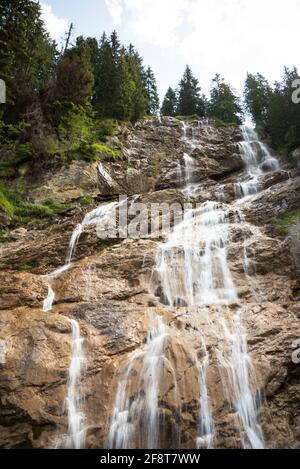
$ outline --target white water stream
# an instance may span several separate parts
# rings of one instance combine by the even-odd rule
[[[247,350],[247,338],[238,312],[232,320],[231,333],[225,319],[225,305],[240,304],[227,259],[227,249],[230,243],[230,228],[233,223],[240,224],[244,221],[239,212],[232,221],[232,207],[220,202],[207,201],[200,206],[185,213],[183,221],[175,226],[165,242],[159,246],[157,254],[154,289],[163,304],[172,308],[182,306],[189,308],[204,305],[220,305],[220,324],[225,346],[216,352],[225,391],[230,397],[229,401],[239,417],[242,446],[250,448],[264,448],[264,442],[261,428],[258,421],[258,412],[257,389],[253,389],[250,375],[253,371],[252,362]],[[108,447],[123,448],[132,447],[136,441],[137,423],[145,420],[144,430],[147,436],[147,448],[156,448],[159,441],[159,428],[158,393],[163,367],[166,359],[164,352],[167,335],[166,328],[161,318],[156,326],[149,332],[147,343],[132,354],[122,378],[119,380],[113,415],[110,424]],[[210,361],[204,337],[199,334],[199,344],[202,349],[202,359],[196,358],[199,386],[199,414],[198,435],[195,444],[198,448],[212,448],[214,443],[215,429],[207,379],[207,373]],[[262,166],[269,171],[277,169],[278,164],[252,131],[242,128],[245,141],[241,145],[243,158],[245,162],[248,181],[239,183],[241,197],[258,190],[258,180],[263,171]],[[186,188],[184,190],[189,193],[189,183],[193,174],[193,159],[186,152],[183,156]],[[133,394],[131,375],[139,359],[143,363],[139,371],[138,387]],[[183,140],[191,149],[196,147],[195,139],[187,137],[188,125],[183,122]],[[257,147],[261,153],[261,161],[258,160]],[[209,319],[207,323],[214,327]]]
[[[176,226],[165,243],[159,246],[156,267],[158,289],[161,302],[169,307],[184,306],[190,307],[204,305],[239,303],[238,297],[227,260],[227,248],[230,243],[229,230],[230,225],[229,214],[232,207],[225,204],[214,202],[205,202],[199,208],[192,210],[186,214],[182,223]],[[239,417],[242,446],[246,448],[256,448],[260,449],[264,447],[264,439],[258,419],[259,400],[257,387],[253,388],[254,369],[247,348],[247,335],[242,325],[239,311],[233,318],[230,333],[225,318],[225,312],[220,307],[220,314],[225,348],[217,353],[220,369],[223,379],[223,389],[229,396],[232,407]],[[271,156],[266,146],[261,143],[253,130],[242,127],[244,140],[241,144],[241,153],[246,166],[247,180],[237,183],[236,188],[238,197],[245,197],[258,191],[260,179],[264,173],[279,169],[278,161]],[[200,407],[197,446],[211,448],[214,440],[214,426],[206,378],[207,367],[209,366],[209,357],[202,337],[202,347],[205,351],[202,363],[198,364],[200,393],[199,406]],[[185,158],[188,168],[187,175],[193,174],[192,160]],[[237,212],[237,223],[246,225],[241,215]],[[183,137],[187,140],[185,128]],[[247,268],[247,258],[244,263]]]
[[[241,128],[244,140],[240,143],[241,153],[245,166],[247,175],[243,180],[236,183],[235,186],[235,190],[237,198],[245,197],[257,193],[260,189],[260,182],[263,175],[269,172],[276,171],[280,169],[278,160],[271,155],[267,146],[260,141],[255,131],[249,127],[243,126]]]
[[[85,417],[82,407],[84,397],[81,384],[82,374],[82,368],[85,363],[85,359],[82,346],[83,344],[83,338],[81,338],[79,325],[77,321],[71,318],[72,338],[72,347],[71,360],[69,370],[67,393],[66,403],[68,415],[68,435],[66,445],[69,448],[80,449],[84,447],[85,441],[85,429],[83,425]]]
[[[113,209],[118,206],[118,202],[111,202],[109,203],[105,203],[94,209],[85,215],[82,223],[78,224],[71,235],[64,265],[54,271],[46,276],[48,283],[48,294],[43,303],[43,311],[47,312],[52,310],[53,304],[55,297],[55,293],[53,287],[53,280],[58,277],[72,266],[72,260],[76,247],[81,236],[86,226],[93,224],[104,225],[109,222]]]
[[[165,348],[168,338],[168,330],[161,317],[157,316],[153,321],[153,325],[149,332],[146,344],[134,352],[130,357],[123,375],[119,380],[111,422],[107,444],[107,448],[131,448],[134,441],[140,440],[140,447],[151,449],[159,448],[159,425],[158,400],[160,387],[168,361],[164,354]],[[143,428],[143,438],[139,435],[140,427]],[[132,388],[134,379],[137,386],[134,391]],[[138,372],[138,379],[134,378]],[[133,397],[130,394],[134,392]]]

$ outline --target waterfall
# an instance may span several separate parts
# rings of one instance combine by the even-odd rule
[[[243,448],[264,449],[264,440],[261,428],[257,420],[258,410],[261,404],[260,393],[253,395],[250,383],[251,372],[253,377],[255,375],[251,359],[247,350],[247,342],[246,333],[241,323],[240,316],[236,314],[233,318],[233,331],[230,333],[223,316],[220,320],[225,338],[229,344],[229,350],[217,352],[217,357],[219,362],[223,380],[223,387],[227,391],[227,398],[233,407],[238,413],[241,425],[240,432],[246,436],[242,439]]]
[[[271,155],[267,146],[261,142],[260,142],[256,133],[253,129],[245,126],[241,126],[241,129],[244,141],[240,142],[241,155],[244,162],[247,175],[247,178],[235,184],[236,197],[240,198],[255,194],[260,190],[260,182],[261,178],[265,173],[277,171],[280,167],[278,160]]]
[[[67,395],[66,402],[68,414],[68,434],[66,446],[70,448],[79,449],[84,447],[85,435],[85,430],[82,423],[85,421],[85,416],[82,410],[83,394],[81,388],[81,376],[82,368],[85,362],[85,359],[82,346],[83,340],[80,335],[80,330],[78,322],[72,319],[70,320],[72,331],[72,352],[69,370]]]
[[[203,331],[199,331],[199,350],[193,361],[198,376],[199,392],[199,401],[197,435],[195,442],[196,448],[213,448],[217,431],[214,419],[214,407],[209,385],[210,356],[215,354],[223,385],[223,392],[238,423],[237,427],[242,448],[264,448],[264,439],[258,416],[262,402],[253,364],[247,348],[247,335],[241,320],[243,309],[238,296],[227,258],[233,229],[248,230],[251,237],[254,232],[244,219],[242,213],[235,206],[224,203],[225,186],[221,186],[216,192],[217,201],[207,201],[185,212],[183,219],[157,248],[156,262],[152,277],[151,290],[168,309],[186,307],[186,314],[191,322],[195,314],[200,314],[202,308],[213,308],[219,313],[215,322],[207,315],[206,327],[219,341],[218,350],[208,350]],[[128,359],[125,369],[119,375],[113,413],[110,420],[107,448],[158,448],[160,443],[161,413],[159,406],[160,390],[163,385],[165,370],[171,371],[176,389],[176,374],[166,355],[166,345],[169,339],[169,330],[161,317],[156,317],[145,344],[140,346]],[[246,178],[236,183],[236,193],[239,198],[258,192],[260,177],[266,172],[275,171],[279,166],[277,160],[271,156],[266,146],[261,143],[253,130],[242,126],[243,139],[241,150],[246,170]],[[200,185],[189,184],[193,175],[194,160],[187,151],[197,147],[197,142],[187,123],[182,122],[183,140],[188,150],[183,154],[185,183],[182,193],[187,196],[195,194]],[[247,255],[247,245],[245,236],[243,260],[246,278],[250,276]],[[178,180],[184,172],[177,167]]]
[[[227,213],[222,204],[214,202],[206,202],[197,209],[193,209],[184,214],[183,222],[175,226],[167,241],[159,246],[156,264],[156,272],[161,293],[161,302],[170,306],[192,306],[202,304],[220,303],[229,301],[236,302],[237,297],[230,271],[227,264],[228,226]]]
[[[164,354],[165,348],[169,334],[162,318],[158,316],[153,319],[153,325],[148,334],[147,341],[145,345],[133,352],[127,363],[125,371],[119,381],[115,401],[113,414],[111,419],[107,447],[124,449],[133,447],[134,442],[140,438],[142,443],[137,446],[152,449],[159,448],[159,423],[158,400],[160,387],[166,366],[170,365]],[[144,430],[143,439],[139,433],[141,425]],[[137,370],[139,370],[137,380],[135,377]],[[136,387],[133,386],[133,380],[135,380]]]
[[[201,185],[198,183],[191,183],[193,175],[195,168],[194,160],[187,151],[183,155],[183,161],[184,165],[183,169],[184,175],[184,181],[185,185],[183,189],[182,188],[182,193],[186,196],[191,198],[195,197],[200,193],[201,189]],[[192,126],[191,129],[192,138],[187,137],[187,129],[190,127],[184,122],[182,122],[183,134],[182,139],[185,144],[189,150],[193,150],[200,147],[199,143],[198,143],[194,137],[193,128]]]
[[[212,412],[209,400],[207,382],[207,370],[209,363],[209,355],[206,346],[205,340],[203,336],[201,336],[202,348],[204,356],[201,362],[197,361],[198,374],[199,388],[200,392],[199,401],[199,406],[200,410],[199,414],[198,431],[198,436],[196,442],[197,448],[203,448],[212,449],[215,430],[214,432],[214,425]]]
[[[185,178],[186,182],[189,182],[191,178],[193,169],[194,162],[192,157],[190,157],[190,155],[186,153],[185,152],[183,156],[184,162],[185,174]]]
[[[53,280],[59,276],[65,271],[69,269],[70,265],[70,264],[67,263],[57,269],[50,274],[46,276],[45,276],[47,280],[48,286],[48,294],[46,298],[44,299],[43,304],[43,312],[47,312],[51,310],[52,310],[53,303],[55,298],[55,293],[52,287]]]
[[[57,269],[51,273],[45,276],[48,282],[48,294],[43,303],[43,312],[47,312],[52,310],[53,304],[55,297],[55,293],[52,284],[54,279],[58,277],[64,272],[68,270],[72,265],[72,260],[76,247],[83,232],[86,226],[93,224],[96,224],[105,226],[105,223],[108,223],[110,219],[112,211],[118,206],[118,202],[112,202],[108,203],[105,203],[94,209],[86,214],[81,224],[78,224],[73,231],[70,239],[67,251],[65,260],[65,264]]]
[[[240,303],[236,291],[227,260],[227,248],[229,244],[229,215],[231,208],[224,203],[205,202],[199,208],[191,210],[185,214],[182,223],[174,227],[166,242],[159,246],[156,264],[156,282],[155,293],[162,303],[170,307],[206,305]],[[230,393],[232,405],[236,412],[245,436],[241,438],[243,447],[264,448],[262,431],[257,418],[258,413],[257,392],[252,391],[250,377],[254,370],[247,349],[247,339],[238,312],[233,319],[233,333],[229,334],[228,329],[223,326],[223,336],[232,343],[228,357],[223,349],[217,356],[223,378],[223,390]],[[198,365],[200,395],[199,406],[199,429],[196,443],[197,447],[212,447],[214,431],[213,417],[210,405],[206,376],[209,359],[204,339],[201,335],[204,360]],[[247,174],[251,177],[250,182],[242,183],[241,190],[243,196],[259,189],[256,183],[262,170],[252,144],[258,144],[263,156],[262,165],[272,161],[268,168],[277,167],[268,151],[258,140],[254,131],[243,128],[244,141],[242,145]],[[241,223],[242,217],[237,212],[237,221]],[[223,189],[220,194],[222,200],[224,194]],[[224,378],[224,369],[228,373]]]

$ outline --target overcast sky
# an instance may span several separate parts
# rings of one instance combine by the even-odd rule
[[[300,67],[299,23],[300,19],[300,0],[84,0],[46,0],[42,2],[44,22],[52,37],[58,41],[62,38],[70,23],[74,23],[75,35],[99,37],[104,30],[109,34],[113,29],[117,30],[121,40],[124,44],[132,42],[143,57],[145,65],[150,65],[154,70],[158,83],[160,95],[163,96],[169,85],[175,88],[188,62],[205,92],[209,91],[211,79],[218,72],[240,92],[247,71],[255,73],[259,71],[272,82],[281,77],[283,65]]]

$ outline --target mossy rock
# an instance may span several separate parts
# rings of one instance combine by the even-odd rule
[[[120,153],[117,151],[112,149],[105,145],[97,143],[90,144],[85,142],[83,142],[76,146],[72,149],[68,151],[68,155],[69,159],[79,158],[86,161],[115,160],[120,159]]]
[[[300,218],[300,209],[295,209],[280,216],[272,219],[270,223],[278,228],[279,233],[283,236],[287,236],[290,228],[293,224],[297,218]]]

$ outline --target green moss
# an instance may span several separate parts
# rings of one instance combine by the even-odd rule
[[[294,222],[296,218],[300,217],[300,209],[296,209],[296,210],[291,211],[284,214],[278,217],[272,219],[270,223],[278,227],[279,231],[279,232],[282,236],[286,236],[288,233],[290,227]]]
[[[31,427],[33,428],[32,429],[33,439],[36,440],[40,437],[43,431],[43,427],[41,426],[35,425]]]
[[[27,202],[21,201],[15,208],[15,209],[14,213],[16,217],[21,217],[28,218],[26,217],[34,218],[32,217],[41,218],[45,218],[53,216],[54,214],[53,210],[49,207],[45,205],[35,204],[34,204]]]
[[[0,416],[0,425],[7,427],[13,424],[14,418],[13,416],[5,415],[4,416]]]
[[[214,120],[217,126],[220,127],[236,127],[239,125],[235,122],[226,122],[218,118],[214,118]]]
[[[57,101],[53,103],[54,122],[57,128],[60,139],[76,143],[81,139],[88,140],[91,136],[93,121],[93,117],[94,113],[91,104],[86,104],[85,106],[79,105],[69,101]]]
[[[21,264],[17,266],[17,270],[22,271],[27,271],[32,270],[35,266],[34,264],[30,263],[23,263],[25,264]]]
[[[68,152],[69,159],[73,159],[78,157],[86,161],[99,161],[103,156],[109,159],[114,160],[119,159],[120,155],[118,151],[113,150],[107,146],[97,143],[93,143],[91,144],[86,142],[82,142],[78,145],[77,145],[70,150]]]
[[[3,229],[0,229],[0,243],[4,243],[8,241],[9,234],[7,230]]]
[[[23,225],[36,226],[41,224],[46,220],[57,215],[64,213],[67,209],[71,209],[79,205],[84,206],[92,205],[94,201],[93,197],[86,196],[71,201],[63,202],[58,202],[48,201],[43,204],[34,204],[22,199],[22,192],[26,192],[26,186],[22,185],[16,185],[17,191],[14,192],[10,189],[2,182],[0,182],[0,214],[6,214],[10,221],[10,227],[22,226]],[[7,242],[7,234],[5,230],[0,231],[0,242]]]
[[[15,185],[16,191],[21,195],[23,195],[27,193],[27,186],[24,182],[18,181]]]
[[[7,196],[7,190],[6,192],[5,187],[1,182],[0,184],[0,210],[9,216],[12,217],[14,213],[14,209],[13,205]]]
[[[47,205],[35,204],[22,200],[20,196],[8,189],[5,184],[0,182],[0,210],[6,214],[11,220],[12,225],[29,224],[37,220],[41,221],[43,219],[50,217],[54,215],[54,211],[49,207]]]
[[[95,200],[91,197],[89,196],[85,196],[80,198],[75,202],[77,202],[82,206],[86,206],[91,205],[94,201]]]

